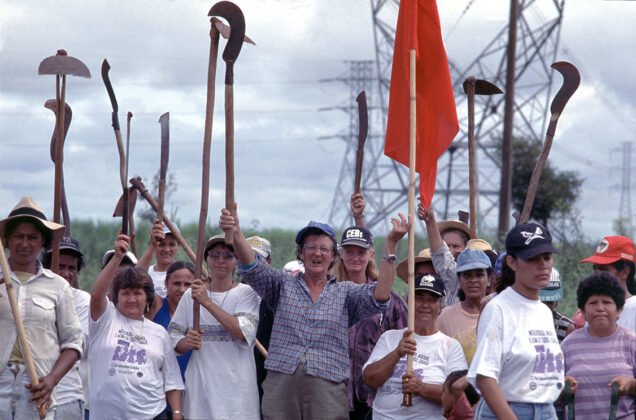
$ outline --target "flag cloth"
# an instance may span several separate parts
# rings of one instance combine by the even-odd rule
[[[438,159],[448,147],[458,132],[459,128],[448,63],[442,39],[436,0],[401,0],[397,22],[390,87],[390,95],[385,146],[385,155],[409,167],[409,85],[409,49],[416,49],[416,129],[417,133],[416,146],[416,171],[420,176],[420,201],[425,208],[429,208],[434,193]]]

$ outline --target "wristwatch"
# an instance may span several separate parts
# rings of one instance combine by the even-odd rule
[[[395,262],[397,258],[395,254],[384,254],[383,252],[382,258],[387,261],[391,263],[395,263]]]

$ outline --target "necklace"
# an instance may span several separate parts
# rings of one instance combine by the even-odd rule
[[[135,334],[135,333],[128,319],[128,317],[126,317],[126,320],[129,328],[132,334],[137,341],[141,340],[143,338],[144,324],[144,318],[142,315],[142,319],[141,321],[142,325],[140,334],[139,335]]]
[[[228,295],[232,288],[231,286],[230,288],[225,294],[225,295],[222,300],[220,305],[217,305],[221,308],[223,308],[223,305]],[[208,290],[208,293],[211,300],[215,301],[217,299],[213,299],[212,295],[210,294],[214,292],[212,292]],[[217,293],[216,291],[215,293]]]

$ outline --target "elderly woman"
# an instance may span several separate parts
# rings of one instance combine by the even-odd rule
[[[224,234],[211,237],[206,243],[204,257],[209,269],[209,282],[203,283],[200,278],[193,281],[191,289],[185,292],[169,325],[170,338],[178,354],[194,350],[185,373],[185,380],[188,385],[185,395],[184,412],[188,418],[235,419],[251,420],[260,418],[255,362],[253,352],[258,322],[260,299],[251,287],[232,281],[237,262],[233,246],[225,244]],[[200,331],[193,330],[193,304],[195,298],[200,302]]]
[[[507,235],[505,244],[507,253],[504,266],[504,275],[508,272],[514,283],[496,296],[486,305],[479,318],[477,332],[477,348],[467,376],[469,382],[480,389],[483,397],[475,411],[475,419],[556,419],[553,403],[558,397],[564,385],[563,368],[563,357],[555,332],[551,310],[539,300],[540,290],[548,285],[553,265],[552,254],[559,251],[553,246],[550,233],[541,225],[534,223],[526,223],[514,227]]]
[[[349,328],[350,379],[347,386],[349,402],[350,419],[366,419],[371,409],[376,391],[366,385],[362,376],[362,367],[369,358],[370,354],[381,335],[388,330],[405,328],[407,324],[407,308],[403,301],[396,292],[392,290],[389,307],[383,312],[364,319]],[[365,226],[352,226],[344,230],[341,239],[339,255],[334,271],[339,281],[352,281],[357,284],[365,284],[377,281],[379,274],[374,260],[373,235]],[[402,235],[393,231],[387,238],[387,245],[389,249],[394,249]]]
[[[37,258],[42,248],[57,244],[63,236],[64,226],[47,221],[42,209],[29,197],[23,197],[6,218],[0,222],[0,236],[4,246],[9,248],[9,266],[11,273],[0,273],[0,284],[4,284],[4,277],[10,274],[17,297],[23,322],[39,379],[39,384],[33,387],[26,371],[22,353],[17,338],[17,334],[5,287],[0,288],[0,334],[2,338],[0,346],[0,419],[39,419],[37,408],[55,406],[54,388],[82,355],[82,332],[75,309],[72,291],[67,281],[47,269],[43,269]],[[49,410],[46,418],[53,418],[53,411]]]
[[[349,352],[348,328],[360,320],[383,311],[388,307],[394,274],[395,248],[384,247],[387,257],[382,260],[378,281],[362,285],[351,282],[339,282],[329,271],[335,262],[337,247],[335,234],[329,225],[312,221],[297,233],[296,242],[297,258],[304,263],[305,271],[294,276],[272,268],[254,252],[240,230],[235,206],[233,214],[227,209],[222,210],[219,227],[232,237],[239,261],[239,270],[245,283],[249,284],[276,311],[268,356],[265,363],[268,374],[263,384],[264,394],[262,408],[264,419],[294,418],[317,419],[349,419],[345,384],[349,376]],[[409,227],[402,215],[400,221],[392,219],[393,231],[390,235],[402,237]]]
[[[616,419],[633,419],[636,412],[635,398],[636,394],[636,333],[617,324],[625,299],[625,292],[618,279],[608,272],[598,272],[580,282],[577,292],[577,303],[587,322],[587,326],[574,331],[564,339],[561,345],[565,359],[565,376],[574,384],[575,396],[575,416],[577,420],[594,420],[607,417],[610,409],[612,383],[618,383],[619,398],[616,413]]]
[[[404,329],[387,331],[381,336],[363,370],[364,379],[368,385],[378,389],[373,406],[373,419],[443,419],[442,396],[442,387],[447,377],[451,372],[468,368],[460,343],[437,330],[436,322],[441,311],[442,301],[445,293],[444,284],[440,278],[431,274],[415,276],[415,331]],[[412,407],[401,407],[403,393],[412,393]],[[413,372],[406,373],[406,354],[413,355]]]
[[[90,414],[92,419],[154,418],[165,415],[166,399],[172,407],[172,419],[183,419],[181,408],[181,392],[184,388],[175,354],[167,332],[162,326],[144,318],[154,298],[154,284],[144,269],[129,266],[120,268],[120,264],[125,257],[130,239],[127,235],[119,234],[115,243],[114,254],[95,281],[91,295],[89,328],[91,356]],[[112,302],[107,299],[107,290],[112,287]]]

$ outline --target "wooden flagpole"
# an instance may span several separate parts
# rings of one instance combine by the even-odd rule
[[[416,136],[417,136],[416,123],[416,49],[410,49],[410,65],[410,134],[409,145],[410,149],[409,156],[409,187],[408,210],[409,220],[414,220],[415,194]],[[415,241],[415,224],[413,223],[409,227],[408,239],[408,329],[414,332],[414,275]],[[413,372],[413,356],[407,353],[407,372]],[[412,398],[411,394],[404,394],[403,406],[412,406]]]

